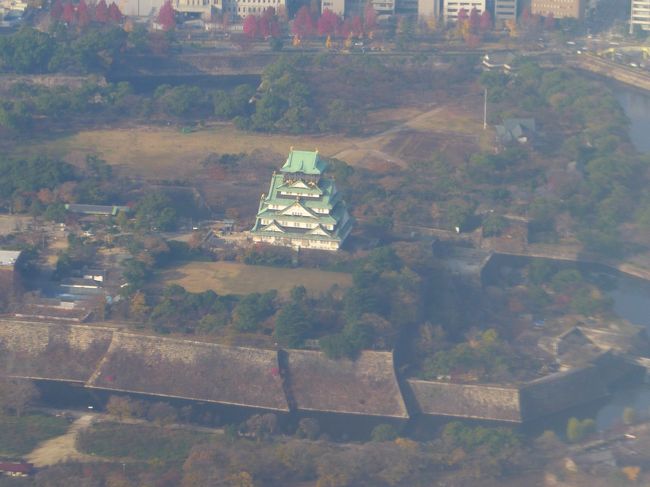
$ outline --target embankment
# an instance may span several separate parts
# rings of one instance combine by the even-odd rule
[[[609,352],[583,367],[545,377],[528,383],[513,385],[460,384],[441,381],[405,380],[402,391],[396,374],[392,352],[365,351],[355,360],[330,360],[322,352],[301,350],[273,350],[228,346],[192,340],[127,333],[116,328],[71,324],[35,323],[0,319],[0,376],[5,376],[82,384],[86,388],[182,399],[282,412],[324,413],[391,420],[407,420],[413,414],[481,419],[521,423],[597,399],[607,394],[608,385],[632,369],[619,357]]]

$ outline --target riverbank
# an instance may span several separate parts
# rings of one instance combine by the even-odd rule
[[[581,55],[566,57],[565,61],[569,66],[615,80],[619,82],[635,88],[650,92],[650,76],[643,71],[627,67],[587,53]]]

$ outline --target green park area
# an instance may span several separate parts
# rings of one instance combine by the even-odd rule
[[[67,431],[69,424],[65,418],[55,417],[42,414],[28,414],[21,416],[17,416],[0,414],[0,456],[17,457],[27,454],[31,451],[41,442],[63,434]]]

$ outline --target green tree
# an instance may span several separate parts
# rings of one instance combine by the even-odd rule
[[[0,37],[0,66],[5,70],[9,70],[21,73],[37,73],[46,72],[49,62],[53,55],[56,44],[49,35],[32,28],[25,27],[13,35]]]
[[[233,325],[238,331],[245,332],[249,332],[256,331],[264,320],[268,318],[274,311],[274,302],[277,292],[270,291],[264,294],[254,293],[247,295],[237,303],[233,311]]]
[[[276,318],[276,323],[274,332],[274,336],[280,345],[293,348],[299,347],[312,328],[311,324],[304,306],[299,303],[289,303],[282,307]]]
[[[596,432],[596,424],[594,420],[589,418],[581,421],[574,417],[573,417],[568,420],[566,434],[568,440],[573,443],[576,443],[581,441],[588,436]]]
[[[482,232],[484,237],[488,237],[499,236],[506,227],[507,229],[507,220],[503,217],[494,213],[490,213],[483,221]]]

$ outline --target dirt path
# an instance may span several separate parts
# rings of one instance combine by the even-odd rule
[[[76,448],[76,440],[79,432],[88,427],[95,421],[95,415],[83,415],[72,423],[68,431],[63,435],[46,441],[42,443],[26,457],[27,461],[31,462],[37,467],[44,467],[71,460],[78,461],[98,461],[97,457],[80,453]]]
[[[408,167],[408,160],[410,156],[406,154],[405,149],[409,148],[413,143],[427,140],[435,136],[446,136],[464,140],[481,145],[481,127],[479,122],[457,112],[457,108],[433,103],[422,107],[395,125],[381,132],[366,138],[354,141],[332,156],[344,160],[350,164],[372,168],[378,162],[385,162],[402,167]],[[409,136],[415,137],[412,141]]]

